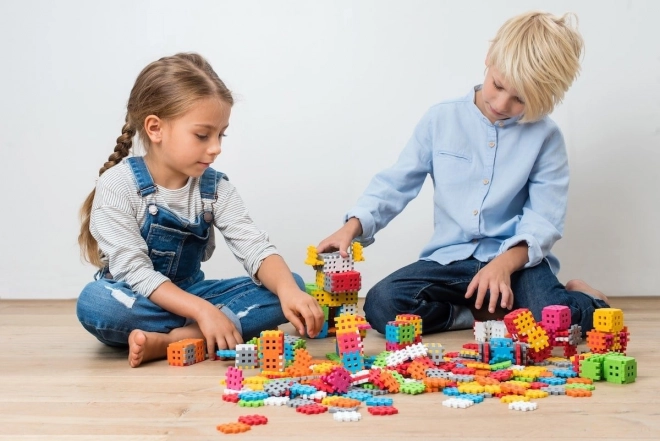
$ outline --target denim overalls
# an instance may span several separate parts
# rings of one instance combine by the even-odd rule
[[[201,263],[213,224],[212,205],[215,201],[217,184],[225,175],[210,168],[206,170],[199,182],[204,209],[193,222],[183,219],[168,209],[155,203],[156,186],[142,157],[132,157],[127,159],[133,173],[138,192],[147,202],[146,220],[140,232],[148,247],[148,252],[155,270],[166,276],[180,288],[214,304],[232,321],[245,340],[258,336],[261,331],[275,329],[286,321],[278,298],[264,287],[257,285],[248,276],[222,280],[204,280]],[[106,267],[97,273],[95,280],[87,285],[80,294],[77,304],[77,314],[82,326],[105,344],[113,346],[127,346],[129,333],[135,329],[154,332],[166,333],[191,323],[189,319],[174,314],[163,309],[142,295],[136,294],[126,282],[113,280]],[[298,285],[304,290],[304,282],[299,276],[293,275]]]

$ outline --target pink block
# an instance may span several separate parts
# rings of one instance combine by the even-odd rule
[[[569,307],[561,305],[553,305],[545,307],[542,311],[542,321],[544,329],[555,331],[568,329],[571,325],[571,315]]]

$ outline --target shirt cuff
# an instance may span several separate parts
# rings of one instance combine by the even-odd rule
[[[505,241],[501,244],[498,256],[511,248],[522,242],[526,242],[528,246],[528,261],[523,268],[529,268],[538,265],[544,257],[539,243],[537,239],[533,235],[524,233],[513,236]]]
[[[362,234],[354,239],[364,246],[368,246],[375,242],[374,236],[375,234],[375,222],[374,218],[370,212],[364,208],[356,207],[348,212],[345,216],[344,222],[347,222],[350,218],[355,217],[360,221],[362,228]]]
[[[152,274],[147,277],[138,283],[132,288],[135,292],[144,296],[148,298],[160,285],[170,280],[170,279],[161,273],[156,271],[150,270]]]

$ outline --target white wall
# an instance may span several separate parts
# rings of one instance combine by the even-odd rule
[[[572,183],[565,237],[555,248],[563,263],[560,280],[581,276],[611,295],[657,295],[659,211],[655,186],[660,158],[660,3],[654,0],[602,1],[368,1],[106,1],[24,1],[0,2],[0,208],[0,298],[75,298],[95,270],[80,262],[76,240],[78,232],[77,209],[94,184],[98,170],[112,150],[123,121],[127,97],[138,72],[150,61],[180,51],[196,51],[206,56],[237,97],[223,153],[215,167],[227,173],[238,188],[258,225],[267,230],[293,269],[311,281],[314,271],[303,264],[308,244],[315,244],[340,226],[343,213],[352,205],[373,174],[393,162],[426,108],[440,100],[464,94],[483,79],[484,60],[489,40],[506,18],[529,9],[577,12],[586,47],[582,74],[553,116],[563,129],[569,147]],[[428,182],[418,198],[379,235],[360,266],[365,290],[390,272],[415,260],[432,229],[431,193]],[[211,277],[231,277],[243,272],[224,246],[204,268]]]

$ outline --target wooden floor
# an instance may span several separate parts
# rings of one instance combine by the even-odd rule
[[[362,410],[362,421],[355,423],[336,423],[329,414],[305,416],[287,407],[243,408],[222,401],[220,381],[230,361],[207,361],[188,367],[169,367],[166,361],[153,362],[136,369],[129,368],[125,352],[108,348],[99,343],[81,327],[75,317],[75,301],[0,301],[0,440],[210,440],[223,438],[277,440],[293,439],[334,440],[465,439],[660,439],[660,357],[658,350],[660,298],[613,299],[613,306],[622,308],[631,336],[628,353],[638,360],[638,381],[627,386],[599,382],[592,398],[549,397],[537,400],[539,410],[524,413],[512,411],[494,398],[467,409],[449,409],[440,404],[447,397],[440,393],[412,396],[400,394],[391,395],[400,414],[388,417],[376,417]],[[226,435],[216,431],[216,425],[236,421],[239,416],[254,413],[267,415],[269,423],[242,434]],[[472,339],[468,330],[425,337],[426,342],[439,342],[452,351]],[[322,357],[333,350],[332,340],[308,340],[307,346],[314,357]],[[365,343],[366,354],[375,354],[384,350],[384,338],[378,334],[370,332]],[[284,326],[286,332],[293,332],[291,326]]]

